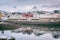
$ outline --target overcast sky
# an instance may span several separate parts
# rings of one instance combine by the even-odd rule
[[[43,10],[51,10],[56,9],[60,9],[60,0],[0,0],[0,10],[7,11],[13,11],[11,12],[16,11],[26,11],[31,9],[35,6],[38,8],[36,9]]]

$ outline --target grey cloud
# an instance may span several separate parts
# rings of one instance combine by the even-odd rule
[[[0,5],[9,5],[7,4],[16,5],[33,5],[44,4],[55,4],[60,3],[60,0],[0,0]]]
[[[42,5],[42,7],[46,7],[53,8],[53,7],[56,8],[60,7],[60,4],[54,4],[52,5]]]
[[[19,6],[24,6],[28,5],[29,7],[29,5],[36,6],[37,5],[38,6],[39,5],[43,7],[47,7],[51,8],[52,7],[56,7],[54,8],[60,7],[60,0],[0,0],[0,7],[4,6],[2,7],[10,7],[17,6],[21,7]]]

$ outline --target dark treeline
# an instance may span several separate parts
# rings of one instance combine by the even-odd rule
[[[0,30],[11,30],[15,28],[15,26],[13,25],[6,25],[0,24]]]
[[[23,26],[32,27],[43,27],[54,28],[60,28],[60,24],[55,25],[57,24],[48,24],[50,25],[44,24],[26,24],[22,23],[24,24],[20,24],[8,25],[0,24],[0,30],[10,30],[18,28],[22,26],[25,27]]]

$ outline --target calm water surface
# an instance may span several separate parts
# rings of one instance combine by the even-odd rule
[[[11,33],[11,31],[9,30],[5,30],[3,35],[1,32],[0,30],[0,36],[6,35],[4,36],[11,36],[15,37],[16,40],[60,40],[60,38],[56,39],[52,37],[52,34],[48,33],[38,36],[34,35],[33,33],[29,35],[29,34],[17,33]]]

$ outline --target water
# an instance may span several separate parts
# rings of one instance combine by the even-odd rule
[[[25,34],[21,33],[17,33],[11,32],[11,30],[5,30],[4,28],[5,31],[4,30],[4,34],[2,34],[1,30],[0,32],[0,36],[12,36],[17,40],[60,40],[60,38],[54,38],[51,33],[48,33],[38,36],[33,33],[31,34],[26,34],[28,33]],[[45,26],[35,25],[27,25],[29,26],[25,25],[20,25],[18,26],[17,24],[18,29],[20,27],[25,27],[23,28],[30,27],[34,29],[42,30],[47,31],[47,30],[50,31],[55,31],[55,30],[59,31],[60,29],[59,27],[60,27],[60,26]],[[0,29],[3,29],[3,28],[1,28],[2,26],[0,24],[0,28]],[[10,27],[12,27],[15,28],[12,26],[9,27],[9,26],[8,25],[9,29],[10,29]],[[3,27],[4,27],[5,26],[3,26]],[[8,29],[7,27],[6,28]]]
[[[17,33],[13,33],[9,30],[5,30],[3,35],[0,30],[0,36],[11,36],[15,37],[16,40],[60,40],[60,38],[57,39],[52,37],[52,34],[48,33],[38,36],[34,35],[33,33],[29,35],[29,34]]]

